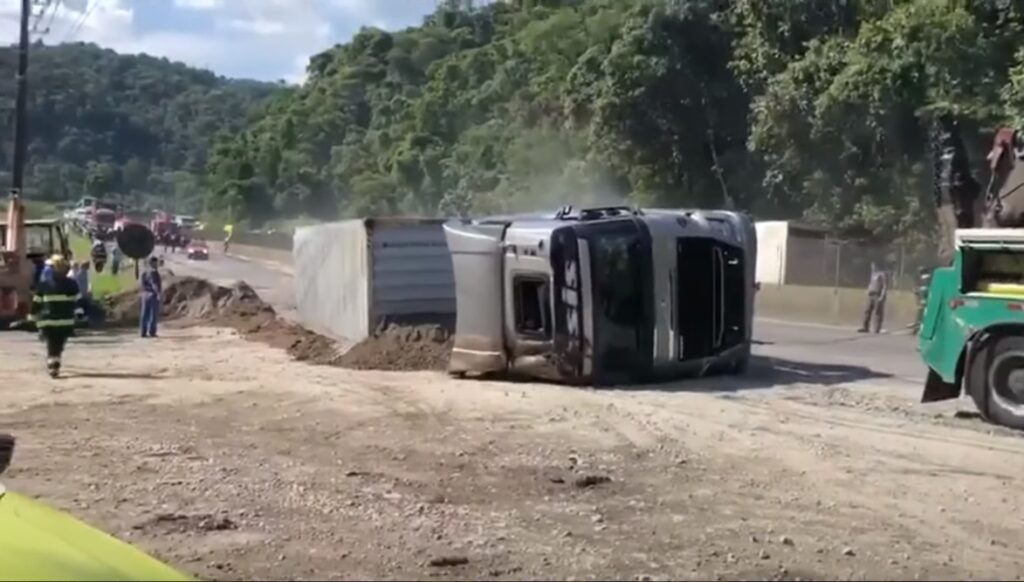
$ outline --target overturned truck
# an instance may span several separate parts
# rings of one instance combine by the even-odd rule
[[[457,322],[449,369],[454,375],[493,374],[528,377],[576,384],[609,385],[664,380],[716,371],[744,372],[750,357],[755,284],[756,234],[752,220],[745,214],[723,211],[646,210],[624,207],[581,209],[566,207],[553,214],[448,222],[444,228],[453,266],[456,289]]]

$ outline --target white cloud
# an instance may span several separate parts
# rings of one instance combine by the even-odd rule
[[[229,76],[245,76],[274,80],[280,78],[301,83],[310,56],[345,40],[361,26],[372,24],[382,28],[415,22],[421,13],[434,7],[434,0],[178,0],[161,5],[166,9],[188,11],[153,30],[152,18],[145,18],[160,0],[63,0],[44,39],[49,44],[67,41],[87,41],[125,53],[143,52],[208,68]],[[0,43],[17,42],[20,0],[0,0]]]
[[[218,27],[225,29],[240,31],[264,36],[279,35],[287,33],[288,31],[284,23],[278,21],[274,21],[262,19],[229,19],[218,21]]]
[[[224,5],[224,0],[174,0],[175,6],[182,8],[196,10],[211,10],[220,8]]]

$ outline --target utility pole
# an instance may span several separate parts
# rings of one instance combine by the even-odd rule
[[[18,67],[16,81],[17,92],[16,99],[14,139],[14,151],[12,177],[12,194],[21,195],[23,187],[27,148],[27,85],[28,57],[30,40],[29,35],[29,23],[32,12],[32,0],[22,0],[21,6],[19,52]]]

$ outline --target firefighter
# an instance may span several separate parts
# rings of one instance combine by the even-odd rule
[[[46,364],[50,377],[55,378],[60,374],[61,358],[67,341],[73,334],[77,319],[85,315],[78,283],[68,275],[70,266],[68,260],[60,255],[54,255],[51,259],[53,271],[52,278],[40,282],[34,293],[30,311],[29,320],[34,322],[46,344],[47,352]]]

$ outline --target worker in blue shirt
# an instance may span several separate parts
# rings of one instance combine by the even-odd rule
[[[54,265],[54,258],[50,257],[45,260],[39,279],[39,283],[46,282],[48,283],[53,281]]]
[[[140,324],[140,331],[143,338],[150,337],[157,338],[157,329],[160,310],[162,290],[162,283],[159,271],[159,258],[150,256],[148,267],[142,274],[140,278],[141,311]]]

